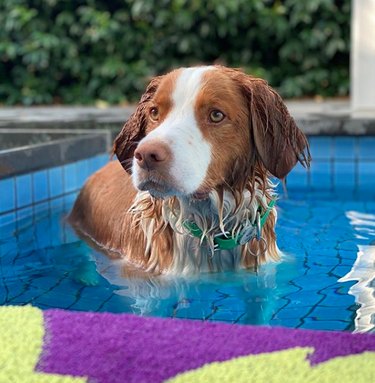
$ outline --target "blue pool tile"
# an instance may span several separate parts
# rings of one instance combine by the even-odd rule
[[[335,137],[334,140],[334,156],[336,160],[352,160],[352,161],[357,157],[358,153],[358,143],[357,138],[353,137]]]
[[[310,292],[298,291],[287,296],[291,301],[288,307],[291,308],[298,307],[310,307],[315,305],[322,301],[325,297],[314,292]]]
[[[6,287],[0,284],[0,305],[5,305],[5,304],[7,301],[8,296],[8,292],[6,288],[4,288]]]
[[[240,320],[240,319],[245,313],[246,312],[241,312],[225,310],[218,310],[209,317],[208,316],[208,320],[213,321],[223,321],[227,322],[234,323]]]
[[[39,171],[32,174],[33,184],[33,192],[34,202],[39,202],[39,201],[48,199],[49,195],[48,177],[46,169],[41,171]]]
[[[309,317],[304,319],[304,323],[298,328],[315,330],[328,331],[342,331],[346,329],[347,329],[350,324],[350,322],[348,322],[337,320],[330,321],[326,320],[318,320],[315,318],[311,318]]]
[[[338,313],[337,307],[318,306],[313,309],[313,311],[309,314],[309,318],[314,318],[315,320],[324,321],[336,321],[334,320],[350,321],[353,314],[351,311],[347,310],[340,310]]]
[[[273,319],[284,320],[294,319],[298,319],[303,317],[310,311],[310,307],[286,307],[278,312],[274,317]]]
[[[32,222],[33,218],[34,212],[32,207],[26,207],[18,210],[17,211],[17,220],[18,220],[21,227],[24,226],[28,225]]]
[[[11,212],[3,214],[0,215],[0,227],[9,225],[16,222],[16,215],[14,211],[12,212]]]
[[[78,193],[79,192],[73,192],[75,193],[70,193],[65,195],[63,198],[64,203],[64,207],[65,209],[70,211],[77,197]]]
[[[39,219],[44,216],[45,216],[49,209],[49,205],[48,200],[47,202],[43,202],[35,204],[34,209],[35,214]]]
[[[332,163],[329,161],[313,161],[311,165],[311,170],[310,168],[311,176],[311,186],[316,189],[322,189],[322,188],[326,189],[332,187]]]
[[[310,137],[309,141],[311,154],[313,159],[331,159],[333,155],[333,138],[331,137]]]
[[[0,238],[7,238],[11,237],[14,233],[16,229],[16,216],[15,212],[10,212],[12,213],[7,213],[0,215]]]
[[[100,298],[96,297],[91,297],[87,299],[80,297],[73,305],[69,306],[69,310],[88,311],[98,311],[99,309],[103,304],[104,303]]]
[[[90,175],[98,170],[108,162],[109,158],[108,154],[103,154],[90,158],[89,161],[89,165]]]
[[[356,187],[355,164],[354,162],[343,162],[335,161],[334,166],[334,184],[335,188],[347,187],[353,189]]]
[[[60,197],[52,199],[51,198],[50,203],[51,211],[56,213],[62,211],[64,207],[64,197]]]
[[[12,178],[8,178],[3,180],[0,180],[0,213],[11,210],[15,209],[16,205],[15,186],[15,181],[13,177]]]
[[[72,164],[65,165],[63,168],[64,176],[64,192],[67,193],[74,191],[78,189],[77,174],[77,170],[76,163],[72,163]]]
[[[177,310],[174,315],[175,318],[186,319],[197,319],[204,320],[208,318],[212,313],[212,309],[208,303],[207,306],[201,305],[195,305],[188,307],[181,308]]]
[[[375,138],[373,137],[361,137],[359,141],[359,158],[362,159],[370,159],[375,160]]]
[[[358,179],[360,189],[367,189],[367,188],[371,189],[375,188],[375,161],[361,161],[359,164],[359,181]]]
[[[287,177],[287,187],[305,187],[308,185],[308,181],[309,171],[305,168],[299,163],[298,162],[291,172]]]
[[[302,321],[298,318],[288,318],[286,319],[272,319],[269,324],[272,326],[280,326],[284,327],[295,328],[301,325]],[[247,322],[243,322],[243,319],[241,319],[245,317],[243,317],[236,323],[245,323]]]
[[[1,264],[5,264],[6,261],[3,260],[6,258],[10,260],[13,259],[16,253],[18,248],[18,244],[17,240],[13,235],[12,237],[8,237],[6,241],[3,236],[1,241],[0,244],[0,250]],[[2,235],[1,228],[0,226],[0,235]],[[1,280],[0,278],[0,282],[1,284]]]
[[[63,172],[62,167],[56,167],[48,169],[49,185],[50,191],[50,195],[51,197],[55,197],[64,193],[63,180]]]
[[[76,163],[77,183],[77,188],[81,188],[86,181],[89,175],[89,167],[88,160],[83,160]]]
[[[66,294],[65,292],[60,293],[62,292],[54,291],[57,289],[52,289],[54,290],[49,291],[35,299],[35,302],[38,304],[47,305],[45,306],[55,307],[58,301],[59,306],[62,308],[66,309],[70,306],[75,303],[76,299],[77,298],[73,295]]]
[[[29,205],[32,203],[32,179],[30,174],[25,174],[27,175],[23,175],[16,177],[16,185],[17,203],[17,207],[19,208],[24,206]]]
[[[355,298],[353,295],[345,294],[346,295],[334,294],[331,290],[331,294],[326,295],[324,299],[320,302],[320,306],[337,307],[347,308],[355,303]]]
[[[100,167],[102,167],[107,163],[109,162],[109,154],[105,153],[98,156],[98,163]]]

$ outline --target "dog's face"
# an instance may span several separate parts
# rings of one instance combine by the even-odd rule
[[[307,143],[305,136],[295,125],[280,97],[262,80],[248,76],[239,71],[217,66],[199,67],[178,69],[166,75],[152,80],[134,113],[125,125],[115,141],[115,153],[125,169],[131,171],[134,184],[139,190],[147,190],[156,197],[177,196],[192,196],[196,198],[205,198],[211,190],[224,185],[232,189],[245,178],[250,177],[256,162],[281,179],[288,173],[298,160],[307,165],[310,157],[304,153]]]

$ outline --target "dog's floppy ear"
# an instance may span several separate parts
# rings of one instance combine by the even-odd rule
[[[240,84],[248,101],[250,125],[256,149],[261,161],[269,172],[280,179],[284,179],[298,161],[304,166],[308,168],[311,160],[307,138],[304,134],[297,126],[294,120],[290,115],[285,104],[278,93],[271,88],[264,80],[249,76],[239,71],[235,71],[237,75],[236,77]]]
[[[135,111],[126,122],[114,142],[113,151],[124,168],[127,172],[131,173],[132,160],[134,153],[139,141],[145,136],[147,124],[147,116],[146,112],[149,102],[153,96],[163,76],[159,76],[152,79],[145,92],[142,96],[137,106]]]

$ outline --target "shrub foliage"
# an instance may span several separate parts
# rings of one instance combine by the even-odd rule
[[[348,93],[349,81],[349,44],[350,0],[227,0],[25,0],[0,0],[0,103],[7,104],[92,103],[97,100],[104,100],[110,103],[133,101],[138,98],[148,78],[178,66],[214,62],[243,68],[248,72],[265,78],[286,97],[296,97],[317,95],[328,96],[344,95]]]

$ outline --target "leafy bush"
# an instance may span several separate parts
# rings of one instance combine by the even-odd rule
[[[201,63],[221,63],[236,67],[242,67],[248,72],[265,78],[286,97],[295,97],[316,95],[331,96],[347,94],[349,85],[349,44],[350,0],[312,0],[308,1],[292,0],[205,0],[110,0],[0,0],[0,103],[10,104],[91,103],[100,100],[115,103],[137,100],[148,78],[177,66]]]

